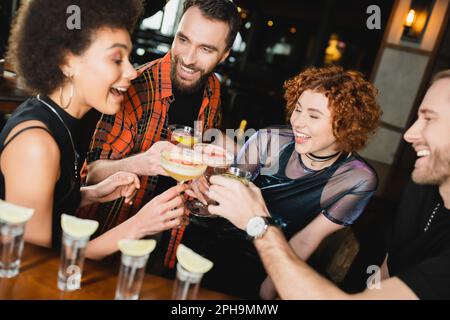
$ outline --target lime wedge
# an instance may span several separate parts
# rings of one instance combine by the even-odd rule
[[[34,212],[34,209],[27,208],[12,204],[2,200],[0,200],[0,219],[8,223],[15,224],[19,224],[24,223],[30,219]]]
[[[156,240],[152,239],[144,240],[145,239],[139,240],[122,239],[118,241],[118,246],[121,252],[124,254],[132,256],[142,256],[150,254],[155,248],[156,246]]]
[[[190,272],[195,273],[199,273],[203,274],[209,271],[213,266],[213,262],[201,256],[182,244],[179,244],[177,251],[177,257],[178,261],[184,268]]]
[[[189,147],[195,144],[198,140],[198,138],[191,136],[178,136],[174,137],[174,139],[175,141],[181,144]]]
[[[61,226],[64,232],[70,236],[77,238],[85,238],[89,237],[98,229],[99,224],[96,220],[83,219],[77,218],[77,217],[65,214],[61,214]]]

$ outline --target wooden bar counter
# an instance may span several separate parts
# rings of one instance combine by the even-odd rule
[[[37,299],[48,300],[66,299],[93,300],[109,300],[114,299],[114,297],[119,269],[119,264],[114,265],[93,261],[86,259],[82,276],[81,289],[73,292],[62,292],[57,287],[57,274],[59,266],[59,254],[49,249],[39,247],[26,243],[25,244],[19,275],[13,278],[9,279],[0,278],[0,300],[33,300]],[[172,288],[175,281],[146,273],[143,282],[139,299],[166,300],[171,299]],[[200,288],[198,296],[198,300],[220,300],[237,299],[228,295],[206,289]]]

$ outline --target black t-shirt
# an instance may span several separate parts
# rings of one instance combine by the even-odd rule
[[[399,278],[421,299],[450,299],[450,210],[445,208],[437,186],[420,186],[410,182],[405,191],[392,228],[389,233],[388,244],[388,266],[390,276],[395,276]],[[423,230],[428,226],[427,231]],[[435,210],[438,204],[440,206]]]
[[[173,92],[174,100],[170,106],[168,114],[169,124],[176,124],[189,126],[194,128],[194,121],[197,119],[202,102],[203,98],[203,90],[195,92],[189,93],[180,92],[173,88]]]

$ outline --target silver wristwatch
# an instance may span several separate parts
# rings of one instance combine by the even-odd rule
[[[247,235],[252,239],[257,239],[263,237],[266,232],[270,224],[271,225],[277,225],[273,219],[269,217],[257,216],[255,216],[248,221],[246,228]]]

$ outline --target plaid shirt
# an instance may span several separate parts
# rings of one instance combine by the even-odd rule
[[[156,142],[167,138],[167,129],[169,125],[168,112],[171,104],[174,100],[170,75],[171,57],[169,53],[163,58],[150,62],[138,70],[139,76],[132,82],[132,86],[128,90],[123,105],[123,110],[114,115],[103,115],[98,123],[83,167],[81,177],[85,180],[87,173],[87,163],[102,159],[117,160],[146,151]],[[141,187],[138,191],[131,205],[123,203],[123,198],[107,203],[91,205],[80,209],[77,214],[83,218],[95,219],[101,223],[97,234],[101,234],[118,225],[132,216],[145,204],[155,196],[154,192],[159,176],[140,176]],[[220,84],[217,78],[212,74],[208,79],[204,92],[202,104],[199,111],[198,120],[203,122],[203,130],[220,127]],[[175,250],[182,237],[185,227],[172,230],[172,237],[166,257],[166,265],[173,267]]]

